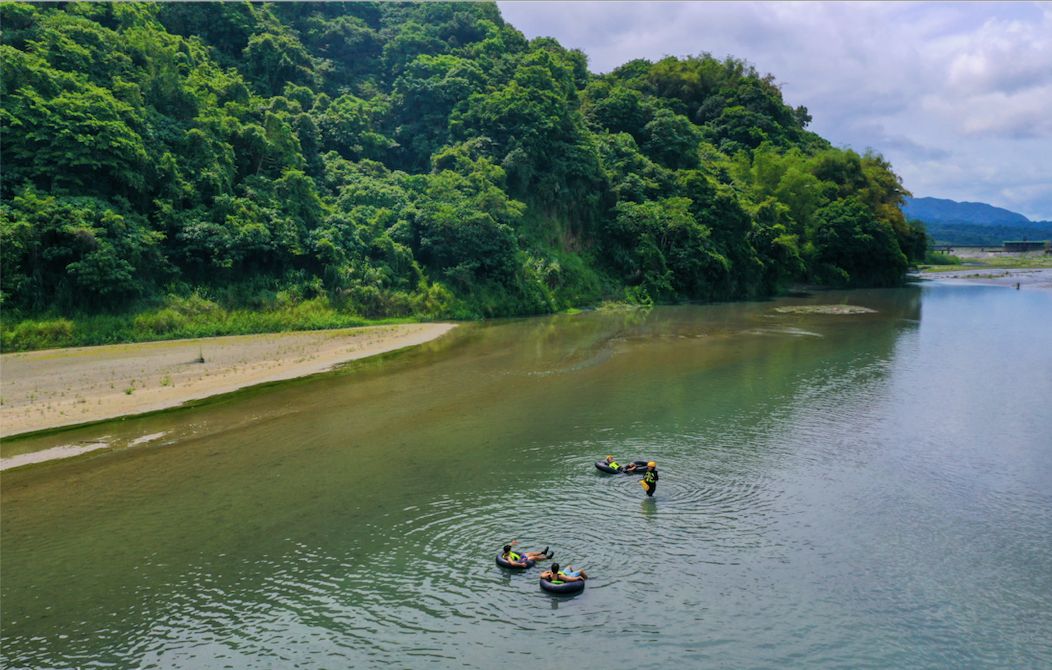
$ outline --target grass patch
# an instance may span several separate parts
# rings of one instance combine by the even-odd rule
[[[928,251],[925,256],[925,265],[945,266],[948,265],[960,265],[963,263],[962,259],[958,256],[939,251]]]
[[[1052,268],[1052,255],[1036,254],[999,254],[990,256],[976,257],[966,257],[958,258],[961,262],[955,265],[919,265],[918,269],[926,273],[937,273],[957,271],[968,268],[981,268],[1013,270],[1018,269],[1043,269]]]
[[[412,318],[369,319],[337,309],[324,297],[260,310],[228,309],[198,296],[184,298],[168,297],[163,306],[129,313],[65,317],[43,315],[21,319],[12,323],[6,318],[0,325],[0,345],[4,352],[37,350],[41,349],[233,335],[329,329],[419,321]]]
[[[985,267],[977,263],[968,262],[970,263],[959,265],[926,265],[922,264],[917,266],[917,270],[926,274],[948,273],[955,272],[970,268]]]
[[[976,263],[985,267],[993,268],[1014,269],[1039,269],[1052,268],[1052,255],[1035,255],[1035,256],[1006,254],[996,257],[981,258],[973,259]]]

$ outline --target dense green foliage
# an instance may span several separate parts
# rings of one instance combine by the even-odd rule
[[[286,299],[268,309],[227,309],[196,294],[184,298],[170,296],[163,306],[131,315],[106,313],[82,314],[74,319],[53,316],[44,318],[24,318],[0,331],[1,343],[5,351],[149,341],[161,339],[190,338],[299,330],[314,330],[374,325],[378,323],[334,308],[323,297],[291,303]],[[407,319],[382,319],[379,323],[396,323]]]
[[[4,3],[2,11],[2,283],[5,330],[30,317],[139,312],[160,313],[194,293],[227,309],[283,309],[286,302],[320,301],[339,314],[362,317],[472,317],[543,313],[612,298],[643,302],[745,298],[767,295],[798,279],[849,285],[893,285],[925,250],[924,230],[908,225],[899,210],[905,190],[881,156],[837,149],[807,130],[808,110],[786,106],[775,82],[739,60],[708,57],[630,62],[606,76],[590,74],[584,55],[545,38],[529,41],[502,20],[494,4],[282,3],[79,3],[40,5]]]
[[[934,243],[964,246],[1000,246],[1003,242],[1013,240],[1028,240],[1033,241],[1052,240],[1052,223],[1037,222],[1024,225],[978,225],[968,222],[924,222],[924,226]]]

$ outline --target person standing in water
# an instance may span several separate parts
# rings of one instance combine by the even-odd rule
[[[647,464],[647,468],[641,481],[641,485],[649,498],[654,495],[659,477],[656,467],[656,462],[650,460]]]

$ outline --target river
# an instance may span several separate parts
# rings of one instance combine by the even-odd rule
[[[893,290],[816,293],[768,302],[658,308],[647,312],[597,312],[467,325],[416,349],[355,363],[335,373],[249,390],[205,405],[26,439],[25,451],[98,442],[111,446],[80,457],[3,473],[0,524],[0,651],[4,668],[496,667],[605,668],[675,661],[694,667],[799,668],[1050,667],[1052,658],[1052,292],[934,283]],[[552,546],[557,561],[584,566],[592,577],[581,596],[555,598],[538,589],[537,570],[509,575],[493,563],[500,545],[515,537],[526,547]],[[592,463],[605,455],[656,459],[661,478],[655,498],[646,499],[635,477],[602,475]],[[792,313],[778,307],[850,303],[877,311],[857,314]]]

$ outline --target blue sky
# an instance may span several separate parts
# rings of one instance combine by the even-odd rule
[[[633,58],[659,59],[666,55],[682,56],[706,52],[745,59],[762,72],[775,75],[788,105],[806,105],[813,117],[811,129],[838,145],[862,151],[870,147],[887,156],[913,195],[986,202],[1021,213],[1035,220],[1052,220],[1052,2],[881,3],[839,2],[514,2],[498,2],[504,17],[529,37],[550,36],[587,54],[593,72],[606,72]]]

